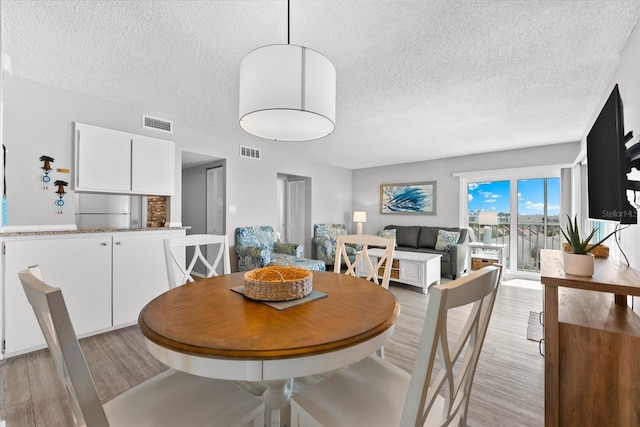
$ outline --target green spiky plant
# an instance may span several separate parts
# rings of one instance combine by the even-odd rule
[[[577,214],[574,218],[573,225],[570,217],[567,214],[568,224],[565,231],[561,229],[562,234],[569,244],[573,253],[585,255],[602,243],[617,232],[617,230],[610,233],[598,242],[590,247],[588,247],[590,241],[596,232],[595,227],[584,240],[581,239],[577,221]]]

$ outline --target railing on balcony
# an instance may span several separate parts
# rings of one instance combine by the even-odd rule
[[[520,222],[517,227],[517,270],[522,271],[540,272],[540,249],[561,249],[562,241],[562,236],[560,230],[560,224],[554,223],[542,224],[544,223]],[[507,258],[506,263],[508,267],[511,265],[510,255],[510,224],[502,223],[492,227],[492,234],[491,243],[507,244],[506,252]],[[469,226],[475,234],[478,241],[483,241],[481,232],[485,229],[477,223],[470,223]]]

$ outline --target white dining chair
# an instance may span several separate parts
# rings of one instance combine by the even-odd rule
[[[192,272],[198,260],[207,268],[206,278],[217,276],[219,267],[222,267],[222,275],[231,273],[228,237],[224,235],[196,234],[182,237],[169,239],[165,239],[164,244],[166,262],[169,285],[170,289],[188,282],[193,282]],[[193,255],[186,268],[181,261],[181,253],[188,248],[193,248]],[[204,256],[202,249],[205,245],[208,257]],[[182,278],[178,280],[176,273],[176,266]],[[212,255],[215,250],[215,257]]]
[[[362,270],[367,272],[366,279],[382,286],[383,288],[388,289],[395,244],[395,239],[369,235],[338,235],[336,243],[336,252],[334,266],[334,272],[341,273],[342,264],[345,264],[346,268],[344,274],[357,276],[358,272],[357,268],[359,263],[364,263]],[[369,248],[374,247],[382,248],[383,252],[382,256],[378,257],[376,265],[374,266],[369,256]],[[348,256],[347,246],[356,247],[357,251],[355,259],[351,262]],[[382,277],[379,276],[380,269],[383,269]]]
[[[37,277],[43,277],[36,265],[18,273],[29,303],[33,308],[70,401],[76,426],[100,427],[105,426],[169,427],[180,426],[220,426],[257,427],[263,425],[264,407],[262,400],[250,394],[232,382],[201,377],[170,369],[126,391],[110,401],[102,405],[69,316],[61,290],[46,284]]]
[[[451,282],[430,287],[429,300],[420,343],[412,374],[376,356],[370,356],[333,375],[316,386],[294,395],[291,400],[292,413],[291,426],[325,426],[329,427],[352,426],[383,427],[466,426],[468,406],[475,371],[499,285],[501,269],[499,265],[493,265]],[[466,315],[466,322],[457,336],[451,333],[452,324],[447,324],[448,314],[456,308],[456,321],[462,315]]]

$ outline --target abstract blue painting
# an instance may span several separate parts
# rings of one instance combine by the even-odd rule
[[[383,184],[380,186],[381,200],[381,213],[433,214],[436,214],[436,181],[431,182],[390,184]]]

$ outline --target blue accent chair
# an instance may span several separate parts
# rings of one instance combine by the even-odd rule
[[[335,263],[336,249],[336,243],[338,235],[347,235],[346,224],[315,224],[313,242],[315,244],[316,252],[316,257],[320,260],[324,261],[327,265],[332,265]],[[347,255],[350,261],[353,262],[356,256],[356,248],[347,245]]]
[[[288,260],[295,266],[317,271],[325,271],[326,269],[324,261],[302,258],[303,246],[298,244],[281,242],[276,241],[274,229],[270,226],[254,226],[250,227],[240,227],[236,229],[236,251],[238,263],[238,271],[248,271],[254,269],[276,264],[281,265],[288,265]]]

